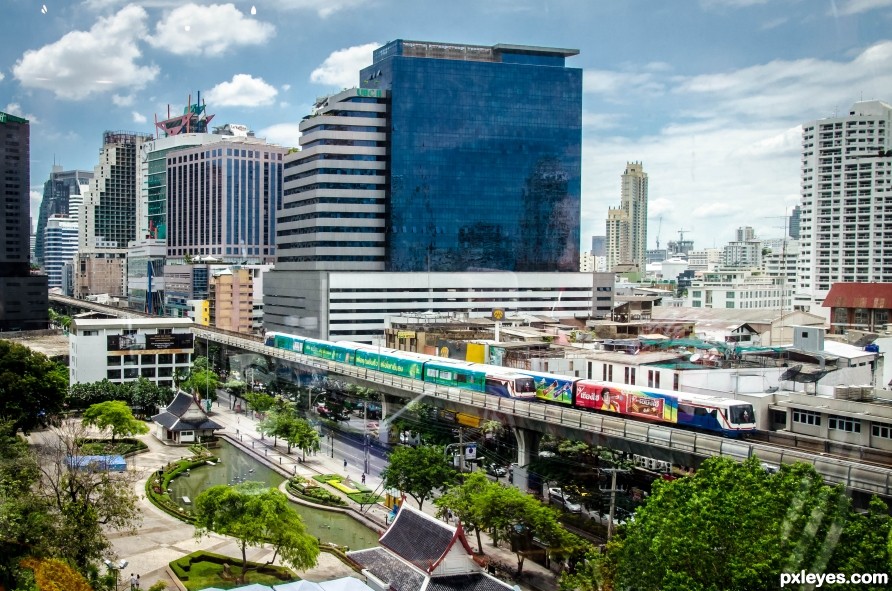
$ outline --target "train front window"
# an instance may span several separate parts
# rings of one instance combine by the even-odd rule
[[[519,378],[515,380],[515,389],[517,394],[536,393],[536,388],[535,381],[531,378]]]
[[[749,404],[733,405],[729,409],[729,419],[732,424],[746,424],[753,423],[755,417],[752,405]]]

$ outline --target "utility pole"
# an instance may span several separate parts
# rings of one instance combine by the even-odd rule
[[[611,473],[611,485],[610,489],[601,489],[601,493],[610,493],[610,503],[608,521],[608,525],[607,540],[609,541],[613,535],[616,493],[619,492],[625,492],[625,489],[617,489],[617,473],[622,473],[626,474],[630,472],[630,470],[621,468],[611,468],[607,469],[602,469],[602,471]]]

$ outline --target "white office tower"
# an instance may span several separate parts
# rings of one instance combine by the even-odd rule
[[[621,203],[619,208],[608,209],[607,232],[607,268],[612,270],[619,265],[635,265],[639,272],[645,271],[647,244],[647,220],[648,178],[640,162],[628,163],[622,178]]]
[[[800,239],[797,292],[794,301],[795,309],[825,314],[830,308],[822,308],[823,301],[833,284],[839,282],[892,282],[892,148],[889,129],[892,124],[892,106],[880,101],[865,101],[854,104],[848,115],[809,122],[803,125]]]
[[[301,122],[301,151],[286,155],[284,166],[284,191],[283,206],[277,213],[277,270],[383,271],[385,267],[386,147],[386,91],[353,88],[318,100],[311,114]]]
[[[47,219],[44,240],[44,269],[48,278],[48,288],[63,288],[62,269],[65,263],[70,263],[76,254],[78,247],[78,224],[76,219],[62,214],[56,214]]]

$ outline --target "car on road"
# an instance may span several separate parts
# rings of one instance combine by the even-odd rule
[[[487,466],[486,470],[487,474],[497,477],[497,478],[506,476],[508,472],[507,468],[501,465],[491,463]]]
[[[550,503],[557,505],[572,513],[582,513],[582,508],[581,504],[573,500],[560,488],[548,488],[548,498]]]

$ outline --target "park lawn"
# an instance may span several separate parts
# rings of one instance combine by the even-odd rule
[[[138,440],[132,439],[127,439],[119,440],[112,444],[110,439],[106,440],[86,439],[80,445],[80,453],[84,455],[120,455],[124,456],[130,453],[138,452],[147,449],[146,444]]]
[[[227,589],[255,583],[268,586],[279,585],[288,582],[269,574],[265,574],[250,570],[250,567],[258,565],[249,561],[249,571],[244,584],[236,581],[241,572],[241,565],[233,564],[232,560],[230,570],[233,576],[233,580],[226,580],[222,579],[223,567],[219,562],[207,560],[200,560],[192,563],[188,571],[188,580],[181,580],[188,591],[197,591],[210,587],[215,587],[223,589]],[[292,580],[297,581],[298,577],[294,576]]]

